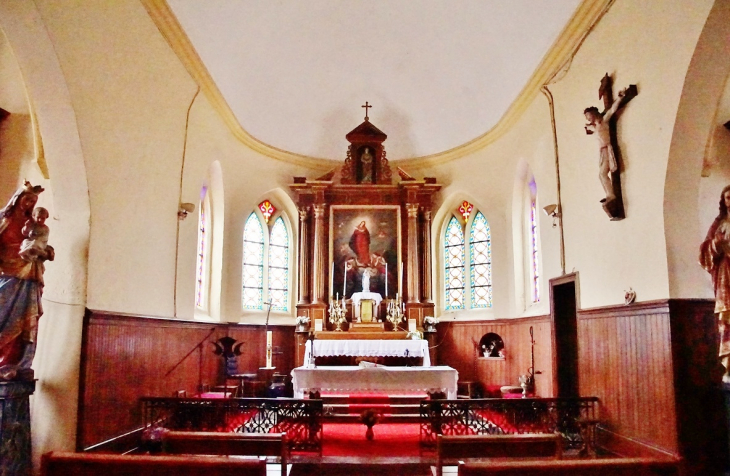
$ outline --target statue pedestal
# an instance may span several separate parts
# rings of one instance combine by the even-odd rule
[[[0,474],[27,475],[32,475],[30,414],[29,409],[29,397],[35,391],[35,380],[28,381],[0,381]]]

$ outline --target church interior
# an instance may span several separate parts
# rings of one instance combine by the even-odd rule
[[[5,0],[0,3],[0,196],[3,206],[26,181],[44,187],[36,203],[48,210],[45,236],[56,257],[46,262],[29,392],[19,401],[10,389],[21,377],[0,381],[0,457],[22,474],[39,474],[42,454],[63,452],[102,458],[138,452],[155,437],[154,426],[179,402],[203,401],[250,418],[268,404],[279,420],[240,432],[283,432],[286,412],[309,412],[310,425],[289,427],[289,474],[428,474],[457,434],[476,449],[497,432],[508,455],[490,463],[489,449],[472,450],[459,474],[723,474],[730,469],[728,429],[730,385],[723,384],[713,278],[697,260],[730,178],[730,0],[673,0],[438,1],[197,2],[193,0],[121,0],[117,1]],[[337,450],[327,473],[328,426],[357,423],[357,438]],[[397,400],[414,413],[400,416],[414,428],[412,452],[402,435],[385,445],[386,428],[397,427]],[[539,430],[501,421],[533,411],[543,420],[567,414],[572,430],[556,419]],[[566,454],[553,462],[525,467],[519,444]],[[382,394],[373,400],[340,399],[361,390]],[[450,424],[458,408],[475,421]],[[580,459],[554,445],[577,443]],[[29,431],[13,429],[10,417],[27,422]],[[384,392],[393,414],[378,413]],[[365,372],[381,375],[378,384],[365,383]],[[621,459],[641,463],[620,473]],[[189,421],[180,430],[204,430]],[[337,415],[348,404],[355,415]],[[0,336],[10,332],[2,316]]]

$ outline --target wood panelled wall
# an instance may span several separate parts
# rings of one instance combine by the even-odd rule
[[[656,456],[663,453],[682,457],[693,474],[714,474],[727,457],[727,424],[719,382],[717,348],[718,336],[713,300],[667,300],[578,311],[579,367],[580,394],[600,397],[600,416],[602,423],[599,435],[604,446],[624,455]]]
[[[209,323],[120,315],[89,311],[85,317],[82,350],[77,446],[80,450],[137,429],[143,424],[137,399],[142,396],[172,396],[176,390],[185,390],[190,396],[196,392],[200,375],[201,382],[212,386],[223,384],[223,359],[213,353],[213,342],[227,335],[245,343],[238,363],[240,372],[254,372],[265,364],[265,339],[263,326],[253,326],[222,323]],[[273,332],[273,347],[283,352],[272,359],[278,372],[288,375],[294,366],[294,327],[268,326]],[[203,340],[202,353],[195,347]],[[181,362],[184,356],[192,351],[190,355]]]
[[[537,396],[552,397],[553,387],[551,323],[549,316],[484,321],[458,322],[450,321],[439,324],[438,329],[437,352],[439,364],[451,366],[459,371],[459,381],[477,381],[486,387],[492,387],[508,385],[519,385],[518,376],[527,373],[531,363],[531,345],[529,329],[533,326],[535,361],[535,370],[541,372],[535,376]],[[479,358],[475,352],[474,342],[478,343],[483,335],[492,331],[502,337],[505,346],[504,351],[506,358],[503,360]]]
[[[673,453],[677,446],[677,434],[674,422],[675,414],[669,311],[666,302],[584,310],[578,312],[579,368],[579,386],[581,395],[597,396],[601,403],[600,414],[612,434],[619,435],[621,440],[627,439]]]

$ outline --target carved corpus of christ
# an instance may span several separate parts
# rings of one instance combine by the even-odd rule
[[[620,154],[616,137],[616,124],[621,108],[638,94],[636,85],[631,85],[618,93],[618,97],[614,102],[612,88],[612,78],[607,74],[602,78],[599,90],[599,99],[603,99],[604,107],[603,113],[596,106],[589,107],[584,110],[586,121],[585,130],[587,135],[594,135],[598,143],[599,155],[599,179],[605,193],[605,198],[601,200],[603,209],[612,221],[620,220],[625,218],[620,180],[621,164]]]

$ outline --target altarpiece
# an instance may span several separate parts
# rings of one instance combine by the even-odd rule
[[[388,137],[366,118],[362,123],[345,136],[349,143],[344,164],[319,178],[295,177],[290,187],[296,192],[299,215],[299,281],[297,315],[307,315],[312,321],[321,320],[328,326],[328,306],[334,298],[344,303],[347,329],[362,315],[372,314],[373,320],[383,320],[388,303],[401,300],[406,321],[415,319],[418,329],[423,329],[423,317],[434,315],[431,269],[431,228],[433,196],[441,187],[434,178],[416,179],[400,171],[396,184],[383,143]],[[372,308],[361,307],[361,299],[372,301]],[[298,366],[304,354],[297,351]],[[334,330],[331,325],[325,330]]]

